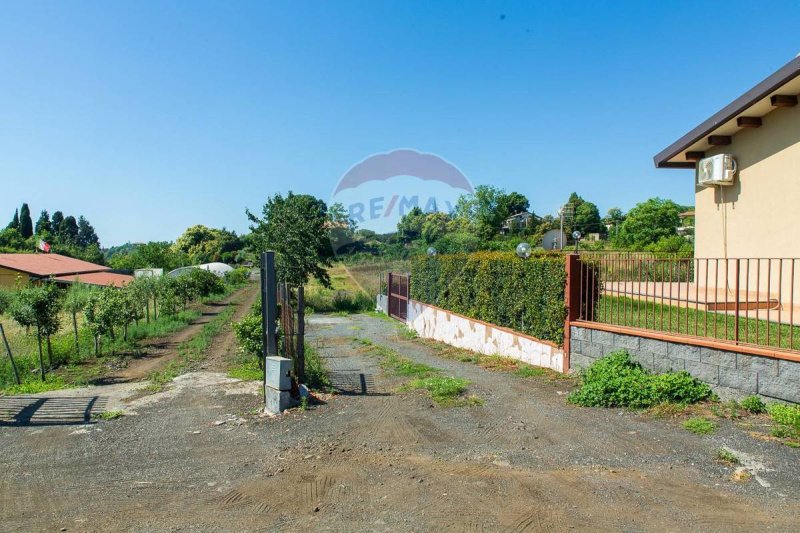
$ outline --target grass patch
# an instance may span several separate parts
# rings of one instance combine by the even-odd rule
[[[92,414],[92,418],[102,420],[113,420],[121,417],[125,414],[123,410],[111,410]]]
[[[17,386],[16,384],[6,387],[0,394],[0,396],[7,395],[33,394],[75,387],[75,385],[65,382],[62,376],[50,373],[46,377],[46,381],[42,382],[38,376],[30,381],[26,381]]]
[[[258,361],[252,358],[248,358],[246,361],[242,361],[229,368],[227,375],[232,378],[239,379],[245,381],[262,381],[264,378],[264,370],[259,365]]]
[[[770,417],[776,425],[771,428],[771,435],[777,438],[782,439],[784,444],[793,448],[800,448],[800,406],[796,405],[772,404],[766,407]]]
[[[687,406],[688,405],[670,402],[663,402],[648,409],[648,413],[655,418],[676,418],[684,414],[687,410]]]
[[[595,317],[596,321],[610,324],[649,329],[680,334],[693,335],[732,341],[736,339],[733,316],[723,313],[688,308],[675,305],[663,304],[652,301],[647,302],[626,297],[603,296],[598,300]],[[753,344],[792,349],[798,349],[800,345],[800,326],[793,326],[742,316],[739,320],[739,341]],[[778,341],[780,329],[780,346]]]
[[[385,346],[374,344],[371,340],[359,338],[354,340],[366,348],[368,353],[380,357],[380,365],[383,370],[391,375],[407,377],[415,377],[420,378],[439,373],[439,369],[412,360],[401,356],[395,351]]]
[[[568,400],[572,403],[583,406],[604,407],[650,408],[663,403],[691,404],[714,397],[710,387],[684,371],[659,374],[650,373],[638,363],[632,360],[626,351],[616,351],[596,361],[580,373],[580,388],[569,395]]]
[[[716,453],[716,458],[720,461],[732,465],[736,465],[740,464],[740,460],[733,452],[726,448],[719,448]]]
[[[427,391],[435,402],[441,406],[470,405],[470,398],[460,398],[466,391],[469,383],[466,379],[451,377],[435,376],[431,377],[414,379],[403,388],[409,390],[414,390],[423,389]]]
[[[715,423],[704,417],[693,417],[683,422],[683,427],[689,431],[698,435],[706,435],[712,433],[718,427]]]

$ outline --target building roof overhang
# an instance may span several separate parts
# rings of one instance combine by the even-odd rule
[[[800,92],[800,55],[790,61],[774,73],[656,155],[654,159],[656,168],[695,168],[696,161],[703,157],[705,152],[715,146],[730,144],[732,135],[745,128],[758,128],[761,124],[761,118],[778,107],[788,107],[797,105],[798,100],[797,96]]]

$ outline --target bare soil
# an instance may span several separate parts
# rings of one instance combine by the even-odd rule
[[[358,314],[350,317],[311,316],[308,339],[324,356],[340,394],[322,397],[326,403],[272,418],[257,415],[262,401],[257,388],[209,370],[222,370],[235,355],[231,332],[227,327],[214,343],[206,369],[181,376],[163,396],[130,405],[137,414],[95,424],[0,427],[0,508],[4,530],[133,531],[306,531],[310,530],[359,531],[528,531],[605,530],[796,531],[800,490],[800,451],[749,436],[745,430],[725,421],[714,435],[699,438],[672,421],[655,420],[640,413],[616,410],[575,408],[565,403],[566,382],[522,378],[439,357],[430,346],[399,334],[395,323]],[[469,392],[484,399],[484,406],[443,408],[435,405],[424,392],[398,393],[402,379],[384,375],[354,337],[364,338],[471,382]],[[716,450],[724,446],[736,451],[754,476],[744,481],[733,481],[736,467],[716,461]]]

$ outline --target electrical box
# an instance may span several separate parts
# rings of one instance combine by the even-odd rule
[[[719,154],[714,156],[702,159],[697,163],[697,181],[699,185],[708,187],[711,186],[728,186],[734,184],[734,179],[737,169],[737,165],[733,156],[729,154]]]
[[[290,373],[292,369],[292,360],[287,358],[271,356],[266,358],[266,386],[275,390],[282,391],[287,391],[291,390],[291,380]]]

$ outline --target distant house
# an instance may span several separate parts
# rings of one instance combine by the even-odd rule
[[[688,168],[695,171],[695,199],[694,228],[695,256],[699,258],[751,258],[800,257],[800,239],[792,238],[800,223],[800,108],[797,104],[800,91],[800,57],[793,59],[777,71],[693,129],[654,157],[656,168]],[[698,161],[703,160],[703,174],[710,172],[710,156],[720,156],[737,168],[728,184],[706,185],[699,183]],[[696,80],[700,83],[715,83],[715,78],[710,73],[708,80]]]
[[[501,234],[506,234],[523,229],[527,229],[539,219],[532,213],[526,211],[526,212],[517,213],[507,218],[503,223],[500,229]]]
[[[694,209],[689,211],[686,211],[679,214],[680,224],[676,229],[678,234],[687,238],[687,240],[693,241],[694,237],[694,223],[695,213]]]
[[[108,267],[56,254],[27,254],[8,253],[0,255],[0,287],[13,288],[19,284],[24,285],[31,281],[51,279],[59,283],[68,284],[76,282],[92,285],[122,287],[134,279],[132,276],[114,272]]]

